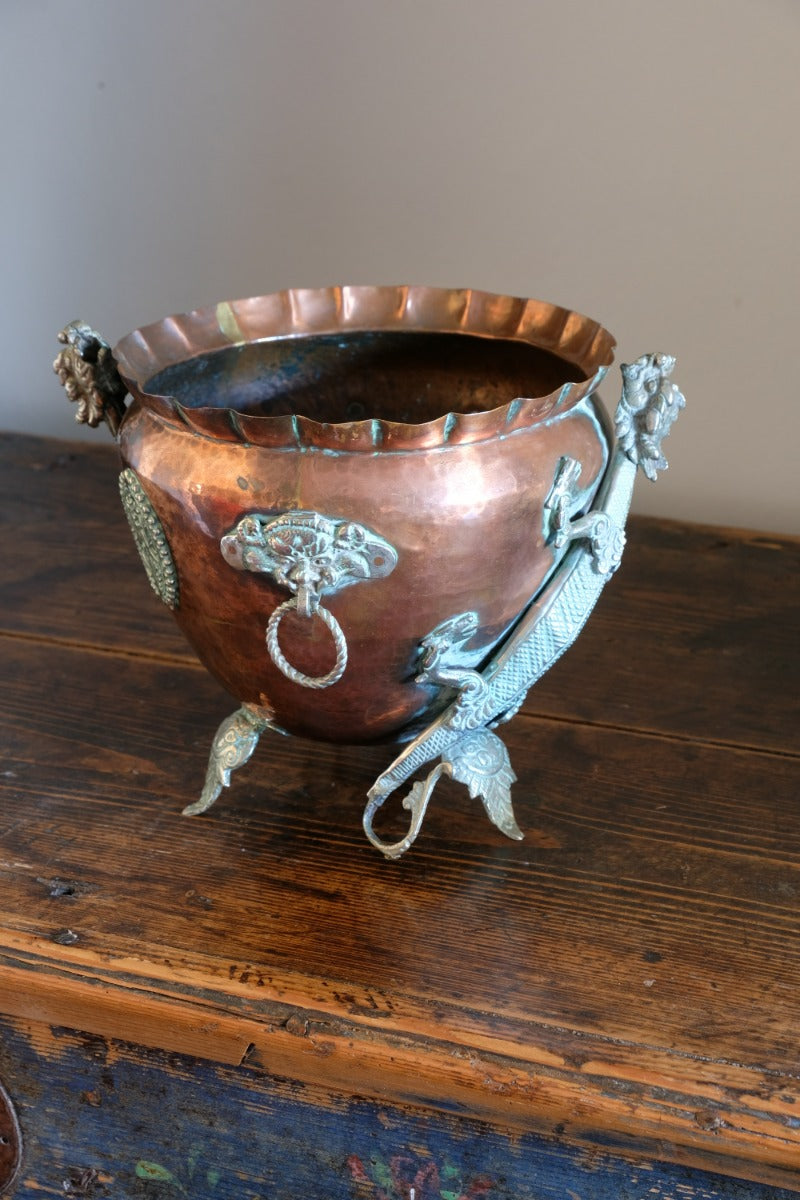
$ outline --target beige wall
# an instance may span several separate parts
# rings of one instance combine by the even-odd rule
[[[476,287],[552,299],[591,314],[616,333],[622,360],[656,348],[678,355],[676,377],[691,404],[668,445],[672,468],[657,487],[638,486],[638,511],[798,533],[798,419],[795,393],[800,247],[800,5],[794,0],[236,0],[6,0],[0,6],[0,90],[3,106],[0,426],[72,437],[79,432],[49,370],[56,329],[80,314],[113,340],[142,322],[211,301],[301,284],[410,281]]]

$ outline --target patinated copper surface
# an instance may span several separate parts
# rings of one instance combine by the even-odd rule
[[[347,742],[410,737],[442,702],[440,688],[417,681],[420,644],[440,623],[467,609],[477,611],[480,623],[470,644],[477,665],[487,656],[553,570],[562,554],[547,536],[543,509],[563,457],[582,463],[580,485],[589,504],[607,467],[609,440],[591,397],[613,359],[613,338],[595,322],[548,304],[459,290],[358,287],[289,292],[212,307],[147,326],[123,339],[113,353],[133,400],[118,434],[124,463],[135,471],[165,533],[181,585],[176,618],[206,665],[233,694],[290,732]],[[275,515],[304,511],[362,525],[394,547],[398,560],[390,574],[321,597],[348,640],[348,666],[335,685],[319,691],[299,686],[279,670],[264,647],[267,622],[289,593],[268,575],[234,569],[221,553],[221,542],[247,514]],[[320,618],[287,610],[280,623],[280,646],[293,665],[309,677],[325,677],[337,658],[329,627]]]

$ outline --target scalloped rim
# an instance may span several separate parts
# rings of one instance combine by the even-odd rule
[[[612,364],[615,340],[602,326],[588,317],[546,302],[478,291],[417,286],[344,286],[315,289],[291,289],[263,296],[218,303],[141,327],[121,339],[114,350],[119,372],[128,389],[146,408],[203,436],[216,440],[268,446],[363,452],[413,450],[481,441],[532,426],[557,412],[569,409],[594,392]],[[247,415],[230,408],[184,408],[175,398],[146,391],[146,382],[166,367],[215,350],[260,341],[304,337],[341,332],[397,330],[463,334],[487,338],[520,341],[551,352],[579,369],[586,377],[545,396],[518,397],[497,408],[476,413],[451,412],[426,423],[410,424],[377,419],[325,424],[302,416]]]

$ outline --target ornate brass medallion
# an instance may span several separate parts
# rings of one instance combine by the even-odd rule
[[[130,469],[124,469],[119,478],[120,494],[134,540],[152,588],[165,605],[174,610],[179,607],[179,582],[176,568],[163,527],[135,472]]]

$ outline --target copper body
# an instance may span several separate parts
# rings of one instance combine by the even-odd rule
[[[465,611],[477,611],[480,626],[467,648],[486,658],[555,567],[557,559],[547,540],[545,505],[562,455],[578,459],[588,508],[608,462],[608,439],[592,396],[613,358],[613,338],[593,321],[551,305],[465,290],[351,287],[288,292],[219,305],[150,325],[124,338],[113,351],[133,400],[118,435],[124,462],[137,472],[166,532],[181,582],[177,621],[206,666],[239,701],[255,706],[287,731],[320,739],[354,742],[410,738],[444,701],[442,689],[416,683],[420,641],[442,621]],[[276,669],[265,648],[265,623],[288,593],[266,575],[234,570],[223,558],[219,542],[246,513],[279,514],[298,509],[362,523],[394,546],[399,561],[390,575],[345,589],[325,599],[347,637],[350,661],[337,684],[317,692],[297,685]],[[281,646],[294,664],[313,677],[329,671],[335,652],[323,622],[289,613],[280,628]]]

